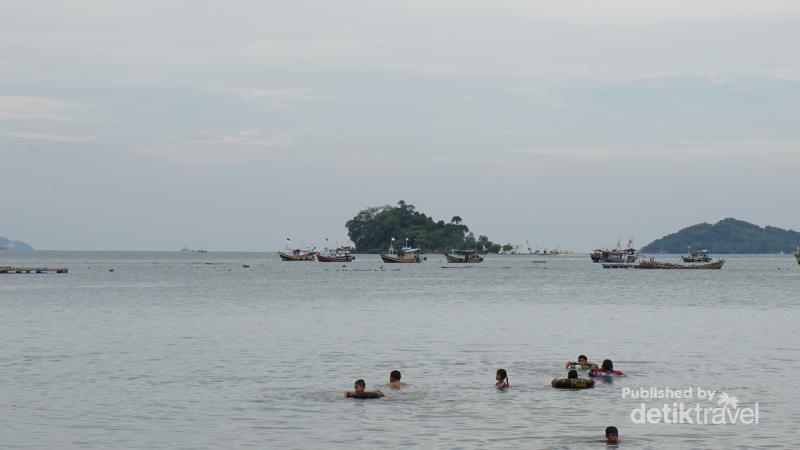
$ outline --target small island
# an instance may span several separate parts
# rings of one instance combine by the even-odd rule
[[[492,243],[486,235],[480,235],[476,238],[459,216],[453,216],[449,223],[442,220],[436,221],[431,217],[416,210],[414,206],[402,200],[394,207],[390,205],[363,209],[352,219],[346,223],[349,237],[360,253],[381,253],[387,250],[391,238],[395,238],[398,245],[404,245],[407,239],[409,245],[431,253],[439,253],[448,252],[453,249],[476,249],[482,252],[497,252],[502,246]]]
[[[22,241],[16,240],[12,240],[2,236],[0,236],[0,251],[9,251],[26,252],[30,252],[34,250],[31,246],[26,243]]]
[[[726,218],[714,224],[703,223],[690,226],[656,240],[641,249],[641,253],[686,253],[689,246],[693,250],[706,249],[710,252],[718,254],[753,254],[776,253],[792,253],[800,243],[800,232],[769,226],[763,227],[750,223],[732,218]]]

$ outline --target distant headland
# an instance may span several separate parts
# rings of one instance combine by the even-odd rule
[[[750,223],[732,218],[726,218],[714,224],[703,223],[690,226],[656,240],[640,249],[642,253],[686,253],[688,245],[694,250],[706,249],[713,253],[726,254],[792,253],[800,243],[800,232],[769,226],[763,227]]]
[[[9,251],[29,252],[34,250],[31,246],[26,243],[22,241],[16,240],[11,240],[5,237],[0,236],[0,251]]]
[[[475,249],[490,252],[497,252],[502,246],[491,242],[487,236],[480,235],[476,238],[459,216],[453,216],[448,224],[443,220],[436,221],[431,217],[416,210],[414,206],[402,200],[395,207],[388,205],[363,209],[352,219],[345,223],[349,236],[359,253],[378,253],[386,251],[390,243],[390,239],[394,238],[396,246],[409,245],[427,252],[446,252],[452,249]]]

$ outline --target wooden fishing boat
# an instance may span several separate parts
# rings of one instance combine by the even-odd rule
[[[603,268],[612,269],[663,269],[721,269],[725,262],[724,258],[717,261],[705,264],[694,264],[686,265],[655,261],[653,258],[648,261],[643,261],[637,264],[619,264],[613,263],[603,264]]]
[[[612,263],[634,263],[638,258],[638,250],[632,247],[632,239],[630,239],[626,248],[622,249],[619,240],[614,249],[597,249],[592,251],[589,256],[593,262]]]
[[[282,261],[314,261],[316,253],[298,249],[294,249],[291,253],[283,252],[278,252],[280,257]]]
[[[335,249],[330,249],[327,254],[321,253],[317,255],[317,260],[320,262],[349,262],[355,259],[355,256],[351,255],[352,247],[340,247]]]
[[[701,250],[694,252],[689,251],[688,255],[684,255],[681,257],[683,261],[688,263],[691,262],[710,262],[711,260],[708,250]]]
[[[380,256],[384,263],[420,263],[422,259],[419,255],[419,249],[412,248],[407,245],[403,247],[397,252],[395,253],[393,246],[394,239],[393,237],[390,243],[389,252],[381,255]]]
[[[449,253],[445,255],[448,263],[479,263],[483,261],[483,257],[478,254],[477,250],[471,249],[467,250],[453,250]]]

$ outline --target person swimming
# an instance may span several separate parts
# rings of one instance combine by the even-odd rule
[[[398,388],[407,387],[407,383],[401,381],[401,373],[397,370],[393,370],[390,374],[389,383],[386,384],[387,387]]]
[[[573,361],[567,361],[565,365],[565,368],[569,369],[571,365],[572,366],[587,366],[596,367],[597,365],[596,363],[592,363],[588,362],[588,359],[586,355],[579,355],[577,362]]]
[[[365,391],[366,385],[364,379],[357,379],[354,384],[354,391],[345,391],[344,396],[346,398],[359,398],[363,399],[384,397],[385,395],[382,391],[378,390],[370,391]]]
[[[623,375],[623,372],[618,370],[614,370],[613,363],[610,359],[604,359],[600,368],[594,366],[590,369],[589,374],[590,376],[607,375]]]
[[[495,384],[498,389],[504,389],[510,386],[507,373],[505,369],[497,369],[496,376],[496,384]]]
[[[615,426],[610,426],[606,428],[605,432],[606,442],[609,444],[617,444],[619,439],[619,435],[618,430]]]

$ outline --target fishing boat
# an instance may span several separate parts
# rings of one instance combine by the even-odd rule
[[[604,263],[602,268],[613,269],[627,269],[631,268],[636,269],[714,269],[721,269],[725,262],[724,258],[710,263],[704,264],[689,264],[689,265],[655,261],[652,257],[649,261],[643,261],[636,264]]]
[[[477,250],[471,249],[466,250],[453,250],[449,253],[445,255],[448,263],[479,263],[483,261],[483,257],[478,254]]]
[[[798,246],[794,255],[796,259],[798,264],[800,264],[800,246]]]
[[[318,254],[316,257],[319,262],[349,262],[355,259],[355,256],[352,255],[353,248],[348,246],[332,249],[328,249],[327,254],[323,253]]]
[[[393,237],[390,242],[389,253],[381,254],[380,256],[384,263],[421,263],[421,258],[419,255],[419,249],[412,248],[407,245],[402,247],[398,252],[395,252],[393,245],[395,239]],[[405,242],[409,242],[407,238]]]
[[[316,253],[307,249],[306,250],[294,249],[291,253],[280,251],[282,252],[278,252],[280,257],[282,261],[314,261]]]
[[[594,250],[589,254],[592,262],[632,264],[638,259],[638,251],[632,245],[632,239],[630,239],[626,248],[622,249],[619,240],[614,248],[615,249],[598,249]]]
[[[688,254],[681,256],[682,260],[687,263],[692,262],[710,262],[711,260],[708,250],[703,250],[692,252],[689,247]]]

